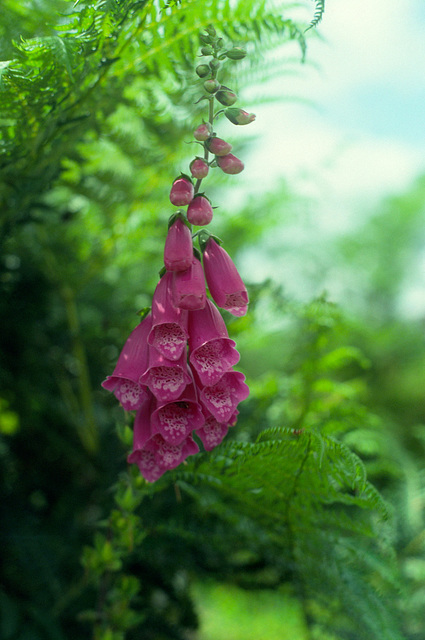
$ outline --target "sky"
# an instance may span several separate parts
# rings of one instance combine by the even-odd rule
[[[404,192],[425,169],[425,1],[419,0],[326,0],[326,11],[318,29],[321,38],[314,35],[308,39],[307,63],[291,75],[282,65],[282,76],[267,86],[280,100],[270,104],[255,104],[255,88],[247,89],[242,95],[248,99],[248,110],[256,112],[257,120],[250,126],[258,138],[253,152],[247,159],[244,178],[251,191],[275,188],[280,179],[285,179],[294,191],[312,199],[318,211],[315,230],[322,239],[354,228],[362,222],[385,196]],[[266,278],[274,266],[262,260],[260,269],[249,253],[243,263],[251,278],[258,279]],[[411,297],[412,313],[425,313],[425,279],[421,279]],[[314,2],[305,4],[313,15]],[[298,55],[294,47],[289,54]]]

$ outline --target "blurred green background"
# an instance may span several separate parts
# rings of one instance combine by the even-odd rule
[[[5,0],[0,25],[1,114],[0,411],[0,516],[1,520],[0,633],[1,640],[130,639],[265,640],[353,639],[369,637],[353,631],[348,610],[332,632],[333,605],[314,604],[296,583],[290,558],[277,555],[271,538],[235,517],[233,532],[214,519],[214,496],[207,488],[198,501],[187,487],[183,499],[171,473],[159,489],[148,489],[133,470],[128,474],[141,496],[126,508],[116,479],[124,477],[131,421],[99,385],[112,370],[122,344],[138,320],[137,310],[149,305],[158,277],[170,208],[168,197],[171,180],[188,166],[194,148],[185,144],[204,113],[193,71],[200,28],[215,19],[233,43],[246,45],[257,62],[230,66],[223,78],[237,90],[270,80],[280,64],[302,74],[296,40],[309,21],[294,31],[256,2],[237,4],[228,15],[223,3],[171,3],[169,8],[146,2],[82,2]],[[425,638],[425,478],[423,468],[425,445],[425,342],[423,314],[407,315],[399,302],[415,271],[422,268],[425,239],[425,176],[419,176],[406,190],[380,198],[354,228],[315,242],[323,199],[315,212],[316,199],[280,178],[268,192],[249,192],[247,184],[215,172],[208,183],[208,193],[217,206],[212,226],[250,283],[251,311],[245,319],[226,318],[252,392],[229,439],[249,444],[266,428],[320,429],[322,425],[363,459],[369,479],[389,503],[393,519],[389,535],[398,579],[396,593],[384,606],[399,613],[401,636],[386,629],[381,638]],[[255,134],[237,127],[225,130],[240,157],[255,158]],[[113,540],[98,537],[108,519],[126,536],[127,559],[115,558]],[[273,61],[266,56],[287,39],[290,54]],[[120,525],[116,504],[138,515]],[[252,277],[263,265],[271,265],[266,278]],[[128,574],[113,582],[124,562]],[[370,581],[381,587],[372,565]]]

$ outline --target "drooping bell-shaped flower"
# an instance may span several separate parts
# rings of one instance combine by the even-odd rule
[[[145,372],[139,379],[139,383],[148,387],[159,402],[170,402],[176,400],[182,393],[191,380],[186,360],[186,353],[182,352],[180,358],[173,361],[169,360],[159,353],[157,349],[149,347],[149,365]]]
[[[189,312],[189,338],[190,364],[197,373],[202,384],[208,386],[216,384],[224,373],[228,371],[238,362],[240,357],[238,352],[235,348],[236,344],[228,335],[227,328],[221,315],[213,303],[207,299],[206,304],[203,310]]]
[[[145,371],[148,365],[148,349],[147,338],[151,329],[152,323],[152,317],[150,313],[143,320],[131,333],[122,350],[112,375],[107,377],[101,386],[109,391],[113,392],[125,410],[130,411],[139,409],[146,397],[146,390],[143,384],[139,384],[139,378]]]
[[[249,387],[244,383],[245,377],[241,372],[230,371],[225,373],[215,385],[200,388],[199,395],[201,403],[207,410],[220,423],[228,423],[232,417],[239,403],[248,397],[249,393]]]
[[[235,316],[239,317],[246,314],[249,300],[246,288],[232,260],[226,251],[211,237],[206,244],[203,256],[205,275],[210,293],[217,305],[221,308],[226,309]]]
[[[194,257],[190,268],[185,271],[173,273],[173,302],[175,306],[181,309],[191,310],[195,310],[204,308],[206,299],[206,290],[204,274],[200,261]]]
[[[178,206],[184,206],[190,203],[194,195],[194,187],[190,179],[185,176],[183,176],[174,180],[170,193],[170,200],[173,205]]]
[[[188,385],[180,397],[175,402],[159,404],[156,409],[152,412],[151,421],[152,434],[154,435],[158,433],[168,442],[172,444],[180,444],[193,430],[201,427],[205,423],[205,418],[200,405],[198,402],[196,390],[193,383]]]
[[[154,292],[152,303],[152,328],[148,336],[148,343],[156,349],[161,355],[169,360],[178,360],[181,356],[186,346],[188,335],[187,329],[188,319],[188,312],[182,309],[175,307],[172,302],[172,282],[173,276],[171,272],[166,272],[160,280]]]
[[[238,411],[235,412],[228,423],[220,423],[209,413],[204,424],[200,429],[196,429],[196,434],[201,440],[206,451],[210,451],[220,444],[227,434],[229,427],[234,426],[237,420]]]
[[[187,211],[187,218],[190,223],[194,225],[200,226],[204,226],[210,223],[213,217],[213,210],[208,198],[202,195],[196,195],[189,205]]]
[[[244,168],[244,165],[242,161],[231,153],[227,153],[229,154],[221,156],[216,156],[217,165],[219,166],[224,173],[233,175],[242,172]]]
[[[164,265],[168,271],[183,271],[189,268],[192,262],[193,256],[193,246],[191,233],[189,228],[181,219],[177,217],[173,224],[169,228],[165,243],[164,252]]]
[[[156,459],[154,451],[151,447],[150,451],[145,448],[139,449],[134,448],[133,452],[127,458],[128,463],[133,464],[133,463],[137,464],[142,475],[147,481],[152,483],[159,479],[166,471],[167,469],[159,466]]]
[[[200,449],[193,439],[191,435],[187,436],[180,444],[176,445],[166,442],[160,434],[157,434],[149,440],[145,447],[146,452],[153,454],[155,463],[164,471],[173,469],[183,462],[188,456],[196,454]]]
[[[133,434],[133,450],[142,450],[146,444],[154,434],[152,433],[151,426],[151,419],[152,407],[155,403],[154,396],[147,390],[146,396],[141,406],[138,410],[134,419]],[[130,455],[127,462],[134,462],[130,459],[131,454]]]

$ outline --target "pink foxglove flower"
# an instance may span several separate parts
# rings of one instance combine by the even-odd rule
[[[241,372],[230,371],[225,373],[215,385],[211,386],[206,386],[200,389],[200,397],[201,403],[210,414],[220,423],[229,423],[234,413],[239,402],[247,398],[249,394],[249,387],[244,383],[245,377]]]
[[[187,177],[181,177],[174,180],[170,193],[170,200],[173,205],[178,206],[184,206],[190,203],[194,195],[194,187],[192,183]]]
[[[151,329],[152,321],[152,317],[149,313],[143,320],[132,332],[126,342],[122,350],[115,368],[111,376],[108,376],[102,385],[107,390],[113,392],[126,411],[136,410],[140,408],[147,395],[144,385],[139,383],[139,378],[145,371],[148,365],[148,352],[147,337]]]
[[[146,371],[139,379],[139,383],[148,387],[157,399],[161,402],[170,402],[176,400],[182,393],[191,380],[186,360],[186,353],[183,352],[178,360],[173,361],[169,360],[163,356],[154,348],[150,346],[149,353],[149,365]]]
[[[164,439],[159,433],[151,438],[145,446],[145,450],[150,453],[153,453],[155,462],[163,471],[173,469],[183,462],[188,456],[196,454],[200,449],[193,439],[191,435],[187,436],[185,440],[178,445],[174,445],[167,442]]]
[[[139,449],[134,446],[134,451],[127,457],[127,462],[131,464],[136,463],[142,475],[148,482],[154,482],[160,478],[165,473],[167,469],[160,467],[156,460],[155,454],[153,450]]]
[[[194,429],[198,429],[204,424],[205,420],[201,407],[197,400],[196,390],[194,384],[189,384],[179,398],[175,402],[159,404],[152,414],[151,418],[152,434],[154,435],[158,433],[163,437],[165,441],[174,444],[180,444]]]
[[[232,149],[232,145],[226,141],[220,138],[214,136],[210,138],[206,141],[205,145],[209,151],[215,155],[220,157],[228,155]]]
[[[242,161],[232,154],[228,152],[228,154],[221,157],[216,156],[217,165],[221,168],[224,173],[229,174],[237,174],[243,171],[244,165]]]
[[[193,244],[190,230],[184,222],[178,217],[174,223],[170,226],[165,243],[164,254],[164,265],[168,271],[182,271],[188,269],[192,263],[193,255]]]
[[[180,272],[174,272],[173,277],[173,302],[175,306],[181,309],[191,310],[195,310],[204,308],[206,300],[206,291],[204,273],[199,259],[193,258],[191,267],[188,270]]]
[[[181,356],[186,346],[188,335],[187,331],[188,317],[188,312],[178,308],[172,304],[172,272],[166,272],[159,282],[154,293],[152,304],[152,328],[148,336],[148,343],[156,349],[161,355],[169,360],[178,360]]]
[[[206,451],[210,451],[220,444],[227,434],[229,427],[234,426],[237,420],[238,411],[235,412],[228,423],[219,423],[212,415],[208,415],[204,424],[201,428],[196,430],[196,434],[201,440]]]
[[[205,309],[189,312],[189,336],[190,364],[197,373],[202,385],[213,385],[217,383],[223,374],[233,367],[238,362],[240,357],[238,352],[235,348],[236,344],[233,340],[229,338],[225,323],[215,305],[207,299]]]
[[[249,300],[247,290],[231,258],[225,250],[210,237],[205,247],[203,263],[204,262],[205,275],[210,293],[217,305],[221,308],[226,309],[234,315],[239,317],[246,314]]]
[[[189,205],[187,211],[187,218],[190,223],[194,225],[201,226],[206,225],[210,223],[213,217],[213,210],[211,205],[208,199],[201,195],[196,195]]]

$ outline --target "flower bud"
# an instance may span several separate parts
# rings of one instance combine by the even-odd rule
[[[214,70],[215,70],[219,68],[221,64],[219,60],[215,58],[213,58],[209,63],[209,67]]]
[[[164,252],[164,265],[168,271],[182,271],[187,269],[191,266],[193,257],[193,247],[191,233],[189,229],[183,221],[177,217],[173,224],[169,228],[165,243]]]
[[[202,55],[212,55],[214,51],[213,52],[213,48],[209,45],[208,45],[201,47],[201,51]]]
[[[210,72],[210,70],[209,66],[205,64],[200,64],[202,65],[198,65],[195,70],[198,76],[202,78],[206,77]]]
[[[244,169],[244,165],[241,160],[236,157],[232,154],[228,154],[221,157],[216,157],[217,164],[221,168],[224,173],[229,174],[238,174]]]
[[[208,45],[212,44],[213,39],[212,39],[210,35],[204,34],[200,34],[199,38],[203,44]]]
[[[181,177],[174,180],[170,193],[170,200],[173,205],[178,206],[183,206],[189,204],[193,198],[194,194],[194,187],[192,183],[188,177]]]
[[[209,167],[206,161],[200,157],[196,157],[190,164],[190,170],[193,177],[197,179],[202,179],[207,176],[209,171]]]
[[[211,205],[209,201],[205,196],[201,195],[196,195],[190,204],[187,210],[187,218],[190,223],[199,226],[203,226],[208,224],[211,222],[213,215],[213,210]]]
[[[224,111],[225,115],[233,124],[238,125],[245,125],[250,123],[254,121],[256,116],[252,113],[250,114],[242,109],[236,108],[229,108]]]
[[[205,143],[206,148],[212,153],[217,156],[223,156],[228,155],[232,148],[232,145],[224,140],[214,136],[208,139]]]
[[[233,60],[237,60],[242,59],[247,55],[246,51],[244,49],[237,47],[235,47],[230,50],[226,52],[226,56],[231,59]]]
[[[209,123],[204,123],[200,125],[199,125],[194,132],[194,136],[196,140],[200,141],[204,141],[208,139],[211,135],[213,131],[212,125]]]
[[[221,89],[217,92],[215,97],[222,105],[229,106],[233,105],[237,100],[237,96],[234,92],[229,89],[225,87],[221,87]]]
[[[205,90],[209,93],[213,94],[214,93],[219,89],[220,89],[220,83],[215,79],[209,79],[211,80],[206,80],[203,85]]]
[[[211,36],[215,37],[216,35],[216,31],[214,27],[211,24],[207,26],[205,30]]]

